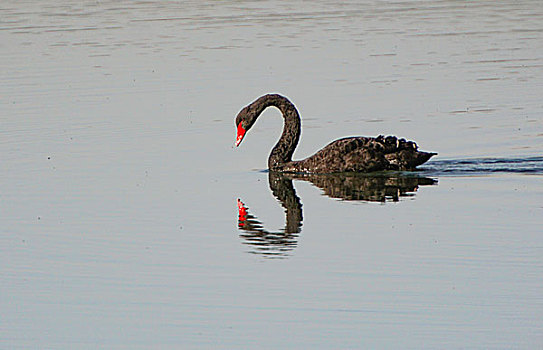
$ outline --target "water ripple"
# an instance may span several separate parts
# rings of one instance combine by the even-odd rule
[[[426,175],[430,175],[434,176],[443,175],[471,175],[480,174],[503,173],[543,174],[543,156],[541,157],[503,158],[479,158],[461,159],[439,160],[431,161],[419,169]]]

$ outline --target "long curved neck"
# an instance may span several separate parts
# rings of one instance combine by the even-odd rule
[[[298,143],[301,131],[301,121],[298,112],[293,104],[286,98],[277,94],[269,94],[257,99],[254,103],[256,108],[258,108],[256,114],[259,115],[268,107],[273,106],[279,109],[282,113],[284,120],[284,125],[282,135],[270,153],[268,160],[268,168],[271,170],[280,170],[285,163],[292,161],[292,156]]]

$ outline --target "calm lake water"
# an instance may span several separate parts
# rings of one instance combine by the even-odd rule
[[[346,1],[224,1],[220,2],[122,1],[3,1],[0,7],[0,162],[0,349],[53,349],[122,348],[197,349],[508,348],[531,349],[543,347],[543,1]],[[417,173],[375,174],[371,176],[286,176],[265,172],[267,154],[281,133],[282,119],[276,109],[266,111],[238,149],[233,148],[236,112],[259,96],[272,91],[286,95],[300,108],[303,132],[295,159],[307,157],[333,139],[350,135],[394,134],[416,140],[421,149],[440,153]]]

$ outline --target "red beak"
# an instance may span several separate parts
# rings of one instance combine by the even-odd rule
[[[241,121],[238,125],[237,130],[237,136],[235,144],[236,147],[239,146],[239,145],[243,139],[245,135],[246,130],[243,128],[242,123]]]

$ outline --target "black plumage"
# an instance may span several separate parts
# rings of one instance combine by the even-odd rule
[[[269,94],[261,97],[242,109],[238,114],[235,122],[238,129],[238,145],[246,133],[254,124],[256,120],[266,108],[272,106],[276,107],[281,111],[285,121],[283,131],[279,140],[272,150],[268,159],[268,170],[295,173],[325,173],[348,172],[370,172],[388,170],[412,170],[429,160],[436,153],[419,151],[415,142],[393,136],[363,137],[348,137],[336,140],[332,142],[311,156],[303,160],[293,161],[292,156],[298,143],[301,131],[301,123],[299,114],[295,107],[287,98],[277,94]]]

